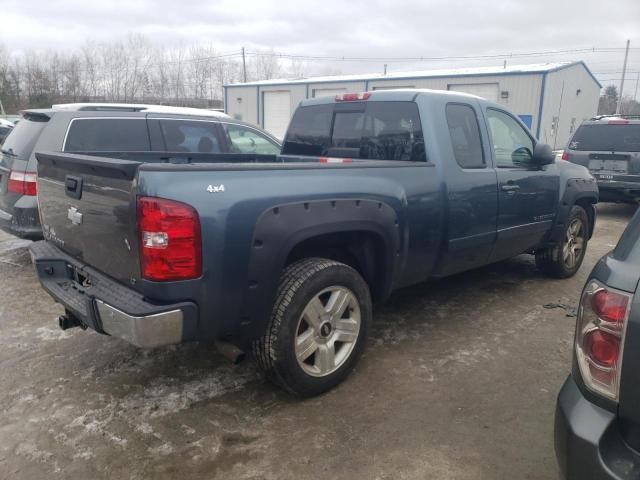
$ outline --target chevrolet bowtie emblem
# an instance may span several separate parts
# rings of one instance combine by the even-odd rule
[[[75,225],[79,225],[82,223],[83,219],[83,214],[78,211],[77,208],[72,206],[73,207],[69,207],[67,216],[70,221]]]

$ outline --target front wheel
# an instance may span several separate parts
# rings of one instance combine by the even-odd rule
[[[575,205],[570,211],[564,235],[560,243],[552,247],[536,252],[536,263],[539,269],[546,274],[555,278],[567,278],[573,276],[578,270],[583,262],[587,247],[589,236],[589,221],[587,213],[581,206]]]
[[[282,275],[275,304],[265,334],[254,342],[254,354],[260,367],[278,384],[290,392],[301,397],[308,397],[320,394],[331,389],[343,381],[354,367],[364,348],[372,314],[371,298],[367,284],[353,268],[333,260],[311,257],[288,266]]]

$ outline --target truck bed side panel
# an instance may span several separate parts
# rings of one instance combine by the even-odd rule
[[[298,241],[313,233],[313,225],[324,225],[317,233],[331,231],[371,231],[386,232],[388,253],[394,266],[390,282],[395,286],[419,282],[429,276],[438,254],[442,239],[444,211],[439,183],[434,166],[428,163],[371,161],[346,165],[319,164],[222,166],[144,165],[139,170],[138,194],[164,197],[194,205],[200,214],[203,243],[203,290],[194,292],[202,313],[201,333],[207,337],[236,336],[239,328],[250,328],[267,320],[288,251]],[[253,262],[257,224],[262,230],[269,229],[270,242],[280,247],[260,271],[260,278],[251,278],[251,273],[262,266]],[[309,209],[306,221],[278,221],[277,216],[265,217],[266,213],[288,205],[294,209],[305,209],[305,203]],[[161,284],[142,281],[143,292],[151,299],[162,293],[165,301],[176,301],[177,289],[169,289]],[[326,207],[336,201],[336,208],[360,201],[360,210],[331,219]],[[362,215],[363,210],[382,204],[381,215]],[[248,309],[243,306],[256,300],[262,304]],[[216,193],[210,192],[209,186],[225,186]]]

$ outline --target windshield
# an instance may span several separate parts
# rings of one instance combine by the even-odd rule
[[[19,159],[24,160],[28,160],[38,138],[48,119],[45,120],[45,117],[37,117],[33,119],[23,119],[15,126],[2,145],[1,149],[3,153],[15,156]]]
[[[590,124],[580,126],[569,145],[569,149],[581,151],[611,151],[634,152],[640,152],[640,124]]]

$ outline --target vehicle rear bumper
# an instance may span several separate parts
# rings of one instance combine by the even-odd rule
[[[626,445],[620,433],[616,414],[601,408],[584,397],[571,375],[566,381],[558,397],[555,419],[555,448],[558,461],[564,477],[568,480],[580,479],[603,480],[622,480],[639,478],[640,470],[640,456]]]
[[[24,238],[35,239],[43,239],[42,231],[39,219],[38,207],[36,197],[28,196],[21,196],[14,205],[12,214],[0,209],[0,228],[5,231],[13,235]]]
[[[193,339],[196,331],[198,311],[196,304],[192,302],[183,302],[165,305],[153,303],[135,291],[68,255],[54,245],[46,241],[40,241],[30,245],[30,253],[42,286],[56,301],[64,306],[68,314],[72,315],[76,321],[99,332],[120,338],[139,347],[148,348],[178,343]]]
[[[598,186],[600,194],[600,201],[608,202],[609,201],[621,201],[636,200],[640,199],[640,178],[638,182],[618,181],[598,181]]]

